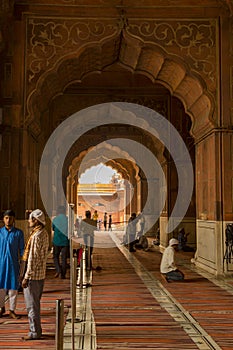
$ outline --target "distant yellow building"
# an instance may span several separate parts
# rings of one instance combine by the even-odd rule
[[[98,184],[79,184],[77,188],[77,217],[81,218],[85,218],[85,211],[90,210],[92,215],[96,209],[98,213],[98,220],[101,220],[103,223],[104,213],[106,212],[112,215],[113,223],[113,228],[122,224],[124,224],[124,207],[125,197],[124,188],[115,183],[103,184]]]

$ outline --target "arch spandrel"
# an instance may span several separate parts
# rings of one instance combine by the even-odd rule
[[[82,80],[83,76],[94,71],[101,71],[117,61],[132,72],[143,72],[154,80],[169,88],[170,92],[181,99],[187,112],[196,124],[194,129],[199,138],[204,129],[202,124],[206,125],[205,129],[214,126],[212,122],[215,116],[214,100],[213,96],[216,92],[216,30],[217,24],[215,20],[192,21],[182,20],[153,20],[141,21],[132,19],[128,20],[127,28],[123,29],[122,35],[117,19],[111,23],[105,20],[100,25],[95,21],[86,24],[82,21],[72,19],[50,19],[50,20],[35,18],[30,21],[31,32],[29,31],[31,46],[28,47],[28,73],[29,81],[27,87],[27,102],[28,114],[26,123],[29,123],[34,116],[39,119],[40,112],[46,110],[52,99],[64,91],[65,87],[73,82]],[[39,39],[39,44],[45,47],[47,55],[43,55],[36,50],[38,43],[35,39]],[[203,106],[205,100],[205,110],[200,119],[200,110]],[[79,34],[74,34],[74,28],[79,29]],[[189,95],[186,89],[182,88],[182,84],[188,87]],[[50,30],[50,39],[48,42],[48,30]],[[198,96],[195,88],[199,85]],[[93,29],[96,24],[97,29]]]

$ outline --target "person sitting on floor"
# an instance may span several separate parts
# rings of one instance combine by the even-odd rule
[[[146,251],[148,249],[149,245],[147,237],[140,232],[142,231],[140,231],[137,236],[137,240],[136,238],[134,247],[137,249],[142,249]]]
[[[169,246],[165,248],[162,258],[160,266],[160,272],[165,275],[166,279],[168,282],[175,281],[180,281],[184,280],[184,275],[177,267],[175,263],[175,253],[178,249],[178,245],[179,243],[177,239],[173,238],[169,240]]]
[[[186,235],[184,228],[180,228],[179,230],[178,237],[179,246],[178,247],[180,251],[189,252],[193,252],[194,250],[193,248],[188,246],[187,243],[187,238],[190,233],[187,233]]]

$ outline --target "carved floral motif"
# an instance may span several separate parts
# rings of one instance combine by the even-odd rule
[[[33,80],[36,76],[38,74],[50,68],[63,56],[78,50],[83,43],[100,41],[101,39],[110,37],[116,33],[118,29],[117,21],[115,24],[109,21],[102,21],[101,19],[89,21],[87,20],[77,20],[65,19],[53,21],[53,20],[48,21],[45,19],[30,19],[28,22],[28,61],[27,65],[29,82]]]
[[[52,19],[48,20],[43,18],[33,18],[28,20],[27,28],[28,38],[28,51],[27,63],[28,79],[31,83],[36,77],[54,66],[61,57],[77,52],[80,48],[88,43],[94,43],[109,39],[121,31],[121,27],[119,19],[114,20],[110,19]],[[186,62],[195,71],[204,76],[207,81],[210,90],[214,90],[216,83],[216,22],[207,20],[191,22],[187,20],[168,20],[164,21],[158,20],[152,20],[142,21],[130,19],[127,23],[126,31],[131,35],[149,44],[155,45],[170,54],[178,57],[182,56]]]
[[[127,30],[132,35],[142,38],[147,42],[160,46],[170,54],[184,57],[185,59],[195,71],[206,75],[212,84],[215,85],[216,77],[216,21],[211,21],[191,22],[186,20],[178,21],[170,20],[162,21],[148,20],[142,22],[132,23],[131,20]]]
[[[57,73],[61,73],[58,69],[65,72],[74,72],[73,79],[79,78],[78,71],[87,72],[95,67],[101,69],[102,65],[115,62],[121,50],[128,46],[129,50],[123,59],[125,64],[131,67],[131,59],[130,50],[135,44],[140,52],[147,48],[158,50],[165,57],[173,60],[186,65],[189,72],[199,75],[205,82],[209,92],[216,93],[216,22],[207,20],[191,22],[187,20],[149,20],[145,21],[128,19],[126,21],[119,18],[99,19],[55,18],[28,18],[27,23],[27,74],[28,82],[25,93],[27,104],[27,121],[41,108],[36,103],[46,104],[50,94],[57,93],[62,86],[57,88],[56,77]],[[40,94],[40,88],[37,84],[40,78],[43,83],[43,92],[47,96],[37,103],[31,99],[34,93]],[[49,79],[43,81],[43,73],[52,73]],[[85,61],[77,61],[81,57],[85,57]],[[138,61],[134,61],[132,66],[136,67]],[[100,64],[95,65],[97,59],[101,60]],[[136,59],[141,55],[139,51]],[[76,62],[76,68],[72,62]]]

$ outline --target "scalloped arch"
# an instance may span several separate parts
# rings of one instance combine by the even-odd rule
[[[82,162],[86,155],[90,154],[89,152],[93,149],[90,147],[86,150],[81,152],[79,155],[74,158],[70,167],[69,168],[69,172],[72,179],[77,183],[78,179],[77,174],[80,169],[81,165],[82,165],[81,173],[85,172],[85,171],[93,166],[97,165],[102,162],[107,166],[109,166],[117,170],[117,172],[121,174],[123,178],[129,180],[133,177],[138,178],[139,169],[137,165],[135,160],[126,152],[122,150],[118,147],[112,145],[106,142],[102,142],[102,143],[96,146],[89,159],[87,159],[83,165]],[[122,156],[127,157],[127,162],[121,161]],[[109,153],[109,158],[107,157]],[[115,159],[113,157],[115,154]],[[101,155],[98,154],[101,153]]]
[[[182,64],[182,59],[171,57],[154,46],[143,43],[141,39],[133,37],[128,33],[124,33],[121,45],[119,42],[119,36],[101,43],[93,43],[90,47],[90,43],[84,48],[80,49],[79,54],[74,53],[73,57],[67,57],[62,59],[53,71],[44,73],[39,79],[36,88],[27,101],[27,105],[29,113],[28,123],[33,116],[39,117],[40,113],[46,110],[51,100],[63,92],[66,86],[76,81],[81,81],[84,76],[92,72],[101,72],[105,67],[117,62],[132,72],[138,72],[146,75],[150,77],[152,81],[160,83],[169,89],[172,94],[180,99],[184,105],[186,112],[191,118],[193,122],[192,133],[194,137],[198,135],[203,134],[214,125],[213,116],[215,109],[211,96],[206,91],[203,81],[190,73],[184,61]]]

